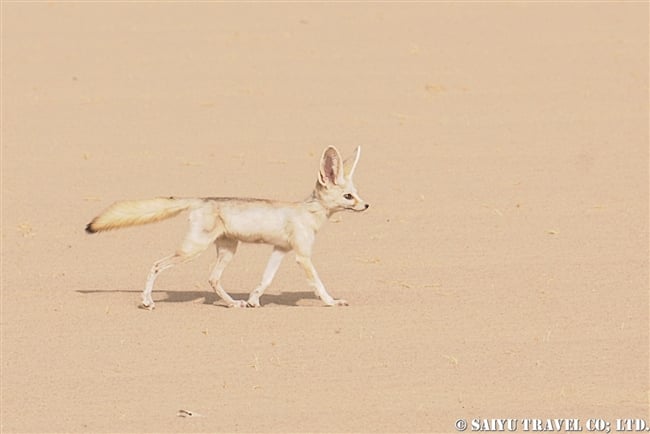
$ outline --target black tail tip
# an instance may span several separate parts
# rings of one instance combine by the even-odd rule
[[[96,230],[92,228],[92,223],[90,223],[86,225],[85,230],[87,233],[92,234],[97,232]]]

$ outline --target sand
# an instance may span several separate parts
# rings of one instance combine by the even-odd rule
[[[2,342],[1,431],[9,432],[455,432],[455,420],[506,418],[521,419],[575,418],[585,432],[591,419],[606,420],[614,431],[617,418],[649,419],[648,108],[648,3],[476,3],[346,4],[110,3],[2,2]],[[226,309],[206,283],[215,251],[161,275],[155,289],[156,311],[136,309],[150,264],[176,250],[187,225],[185,216],[153,225],[94,235],[84,233],[85,224],[113,201],[161,196],[247,196],[299,201],[312,191],[321,150],[329,144],[349,155],[358,144],[363,149],[355,180],[361,196],[372,205],[366,214],[338,214],[319,233],[312,260],[332,295],[349,300],[349,308],[325,308],[314,296],[291,254],[257,309]],[[241,299],[259,282],[270,247],[243,244],[224,276],[224,287]]]

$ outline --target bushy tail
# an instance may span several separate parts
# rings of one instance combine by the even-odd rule
[[[125,227],[151,223],[173,217],[177,215],[198,201],[194,199],[157,198],[156,199],[125,201],[119,201],[114,203],[98,216],[93,219],[86,227],[86,232],[92,233]]]

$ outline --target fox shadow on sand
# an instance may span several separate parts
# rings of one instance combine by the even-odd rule
[[[156,291],[161,298],[165,294],[167,296],[156,301],[156,303],[189,303],[196,302],[203,299],[202,304],[209,305],[213,305],[217,307],[227,307],[216,293],[208,291],[198,291],[166,290],[163,289]],[[282,306],[297,307],[299,301],[307,299],[310,300],[318,300],[313,291],[288,291],[275,294],[265,294],[263,306],[276,305]],[[88,295],[99,294],[117,293],[140,294],[139,290],[118,289],[116,290],[76,290],[75,292]],[[233,293],[232,295],[238,299],[245,299],[249,293]]]

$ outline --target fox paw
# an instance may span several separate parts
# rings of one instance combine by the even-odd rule
[[[335,299],[328,303],[326,304],[329,306],[349,306],[348,302],[346,300],[340,299]]]
[[[146,302],[148,303],[143,302],[138,306],[141,310],[142,309],[151,311],[155,309],[155,304],[152,302]]]
[[[233,303],[228,306],[230,308],[244,308],[248,307],[248,303],[244,300],[233,300]]]

